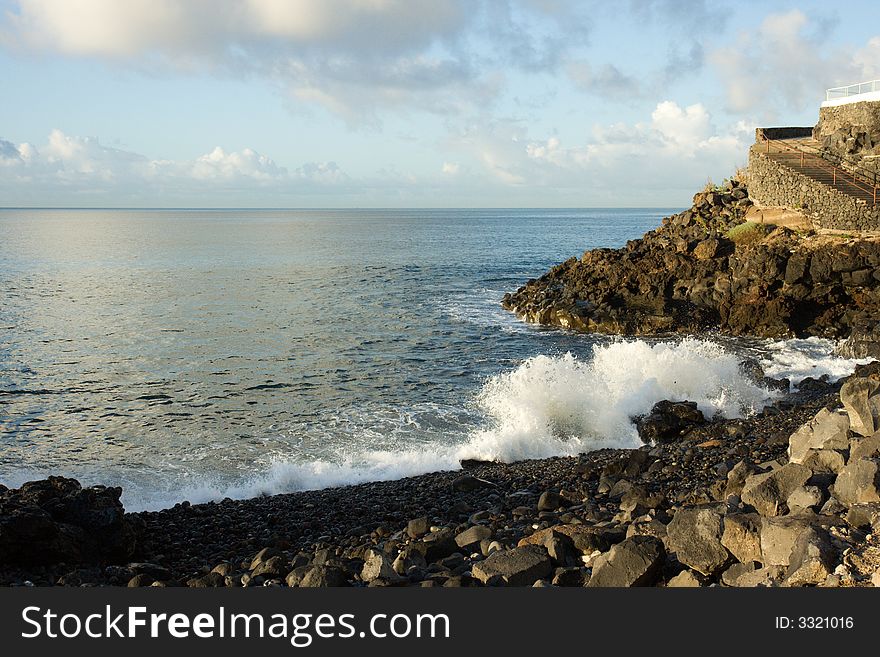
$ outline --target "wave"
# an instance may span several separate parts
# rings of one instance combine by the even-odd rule
[[[605,448],[632,448],[641,445],[631,417],[649,412],[654,403],[663,399],[695,401],[705,416],[741,417],[758,411],[776,395],[740,372],[741,356],[709,340],[688,338],[675,342],[648,343],[642,340],[621,340],[593,347],[590,357],[582,359],[570,353],[531,357],[515,368],[487,379],[475,400],[480,417],[480,427],[458,436],[443,433],[399,449],[364,450],[330,455],[321,460],[299,462],[277,458],[259,475],[236,483],[208,479],[165,492],[133,490],[125,493],[126,507],[135,510],[164,508],[185,498],[194,503],[230,497],[236,499],[376,481],[385,481],[437,471],[459,469],[462,458],[507,462],[568,455]],[[397,442],[406,443],[406,434],[401,434]]]

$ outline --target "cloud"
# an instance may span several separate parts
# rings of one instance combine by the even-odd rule
[[[455,176],[459,173],[460,169],[460,165],[457,163],[448,162],[444,162],[441,168],[441,172],[446,175],[451,176]]]
[[[710,113],[701,103],[683,107],[672,101],[662,101],[656,105],[648,120],[631,124],[622,122],[605,126],[596,126],[589,138],[579,145],[567,145],[556,135],[541,139],[529,137],[526,125],[512,121],[489,121],[482,125],[473,125],[459,136],[459,147],[470,150],[497,183],[511,187],[553,189],[557,195],[567,193],[590,197],[592,204],[623,205],[642,205],[677,204],[689,196],[711,176],[719,180],[732,175],[737,165],[745,161],[754,130],[750,125],[740,123],[723,130],[714,125]]]
[[[38,148],[28,143],[17,145],[7,140],[0,140],[0,165],[5,170],[0,185],[5,194],[32,197],[38,201],[42,194],[75,196],[90,195],[101,197],[111,195],[116,198],[159,196],[163,202],[188,196],[199,197],[202,205],[214,205],[213,195],[234,191],[270,192],[306,195],[331,191],[344,193],[350,178],[333,162],[308,162],[291,172],[275,163],[272,159],[249,148],[229,152],[218,146],[193,160],[154,160],[139,154],[104,146],[97,138],[70,136],[59,130],[52,130],[45,145]]]
[[[770,14],[753,31],[741,33],[734,44],[713,50],[709,57],[725,87],[728,111],[741,114],[752,114],[760,111],[770,119],[783,110],[800,111],[818,104],[824,97],[824,90],[829,87],[855,82],[877,74],[877,65],[880,48],[880,37],[872,38],[866,46],[855,53],[835,49],[827,44],[828,30],[824,24],[811,19],[800,10],[795,9],[787,12]]]

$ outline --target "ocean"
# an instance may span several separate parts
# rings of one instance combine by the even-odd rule
[[[650,340],[577,334],[525,324],[500,307],[501,296],[558,263],[596,247],[619,247],[657,225],[673,209],[463,210],[30,210],[0,209],[0,483],[10,486],[51,474],[77,477],[83,482],[122,486],[127,510],[159,509],[178,502],[247,497],[414,475],[458,466],[462,457],[511,461],[640,444],[631,419],[664,398],[693,399],[706,414],[745,415],[758,411],[775,396],[741,374],[738,364],[746,356],[759,359],[768,374],[797,382],[805,376],[845,376],[856,363],[832,356],[833,343],[822,340],[748,340],[709,335]]]

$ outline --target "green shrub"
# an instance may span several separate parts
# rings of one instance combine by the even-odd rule
[[[760,241],[771,231],[772,227],[767,225],[751,221],[748,221],[735,226],[728,231],[726,237],[738,245],[743,244],[749,244]]]

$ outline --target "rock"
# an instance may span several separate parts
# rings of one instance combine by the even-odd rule
[[[851,377],[842,387],[840,391],[840,398],[849,417],[851,431],[864,436],[870,436],[880,429],[878,422],[880,415],[880,381],[867,378],[857,378]]]
[[[293,569],[285,578],[285,582],[289,588],[299,587],[305,575],[311,567],[306,565],[307,566],[299,566]]]
[[[741,496],[743,502],[753,507],[763,516],[775,516],[787,510],[786,503],[789,495],[808,481],[813,474],[811,470],[805,466],[797,463],[788,463],[780,468],[770,472],[750,476],[746,479]]]
[[[605,552],[614,544],[621,542],[626,538],[625,532],[622,528],[608,527],[597,527],[581,525],[555,525],[549,528],[537,531],[519,541],[518,546],[531,544],[536,545],[543,545],[555,533],[561,534],[570,538],[576,550],[583,554],[591,554],[596,551]]]
[[[685,570],[680,573],[669,580],[667,584],[667,588],[697,588],[702,586],[701,582],[693,572],[688,570]]]
[[[761,530],[761,548],[762,556],[761,561],[767,566],[789,566],[792,551],[801,534],[811,529],[813,522],[812,517],[792,516],[782,516],[780,517],[766,517],[762,519]]]
[[[659,578],[666,556],[662,541],[652,536],[635,536],[615,545],[608,552],[597,557],[593,562],[592,576],[586,586],[591,587],[637,587],[653,585]]]
[[[334,566],[320,565],[309,566],[303,576],[299,586],[305,588],[330,587],[343,587],[348,585],[344,571],[340,568]]]
[[[640,438],[647,444],[657,444],[673,442],[681,438],[684,433],[691,428],[705,424],[705,418],[694,402],[687,401],[675,402],[667,400],[663,400],[658,402],[653,406],[649,415],[636,419],[636,425]]]
[[[755,513],[733,513],[725,516],[723,533],[721,539],[722,544],[739,562],[746,563],[755,561],[762,562],[761,543],[761,517]]]
[[[153,577],[145,573],[141,573],[136,575],[129,580],[126,587],[133,588],[137,588],[142,587],[151,586],[155,580]]]
[[[567,536],[557,532],[553,532],[545,541],[543,545],[556,566],[574,566],[580,563],[579,558],[580,554],[575,548],[571,539]]]
[[[873,573],[871,578],[871,582],[874,587],[880,587],[880,568]]]
[[[252,571],[273,557],[280,556],[280,552],[274,548],[268,547],[259,551],[253,558],[250,563],[248,570]]]
[[[452,530],[447,528],[441,528],[436,531],[431,532],[424,536],[420,543],[414,544],[417,548],[420,548],[427,562],[432,562],[446,557],[454,553],[459,549]]]
[[[839,474],[833,486],[834,496],[846,506],[876,502],[880,502],[880,458],[867,459],[861,458],[855,461],[851,460]]]
[[[465,474],[453,480],[452,485],[453,490],[459,492],[471,492],[486,488],[492,488],[495,486],[491,482],[478,478],[468,474]]]
[[[261,561],[251,572],[252,577],[262,576],[268,578],[279,578],[284,576],[289,570],[289,563],[285,557],[279,555],[271,557],[265,561]]]
[[[731,565],[722,573],[721,580],[724,585],[731,587],[736,587],[741,586],[740,582],[742,578],[752,575],[760,568],[760,564],[753,561],[739,563],[735,563]]]
[[[419,538],[428,532],[430,526],[428,518],[425,516],[416,518],[409,521],[406,528],[406,532],[409,537],[414,539]]]
[[[406,546],[395,559],[392,565],[395,572],[400,575],[408,575],[412,568],[423,569],[427,568],[427,563],[422,553],[413,546]]]
[[[799,535],[792,549],[789,559],[789,565],[785,582],[787,586],[813,586],[823,583],[833,573],[838,561],[838,555],[827,531],[821,528],[810,527]]]
[[[788,496],[786,505],[792,513],[807,509],[818,510],[822,505],[824,501],[824,496],[821,490],[816,486],[801,486],[796,489]]]
[[[680,508],[667,527],[669,549],[674,552],[680,562],[705,575],[712,576],[721,570],[730,558],[730,553],[722,544],[722,515],[712,507]]]
[[[851,505],[846,513],[846,520],[849,525],[856,528],[872,528],[878,525],[880,521],[880,503],[875,502],[873,503],[855,504]]]
[[[481,541],[491,538],[493,534],[492,530],[488,527],[481,525],[475,525],[463,531],[456,535],[454,540],[458,547],[468,549],[472,551],[474,548],[478,548]]]
[[[125,514],[120,499],[122,488],[97,486],[82,488],[77,480],[61,477],[50,477],[46,479],[25,483],[18,489],[6,489],[0,492],[0,563],[11,565],[31,565],[65,563],[127,562],[133,554],[141,527],[139,521]]]
[[[719,251],[720,243],[716,238],[710,238],[699,242],[693,251],[693,255],[699,260],[708,260],[714,258]]]
[[[748,477],[759,472],[755,465],[747,461],[741,460],[727,473],[727,484],[725,490],[725,496],[732,496],[730,495],[740,496],[745,482]]]
[[[370,583],[377,579],[382,579],[388,581],[396,581],[400,579],[400,575],[394,569],[392,560],[383,552],[374,548],[369,548],[364,555],[364,563],[361,573],[361,579],[365,582]]]
[[[554,586],[567,587],[583,587],[589,578],[589,572],[586,568],[574,566],[572,567],[560,567],[555,569],[551,582]]]
[[[815,474],[838,474],[844,467],[847,459],[841,451],[826,449],[810,449],[801,462]]]
[[[789,457],[791,462],[798,463],[803,463],[811,450],[839,449],[844,450],[849,447],[848,431],[850,427],[850,419],[847,413],[841,410],[831,411],[827,409],[821,409],[815,417],[792,434],[789,440]]]
[[[786,569],[780,566],[766,566],[758,569],[754,564],[734,564],[723,576],[723,582],[727,585],[733,587],[753,588],[760,587],[777,587],[785,575]]]
[[[474,576],[484,584],[503,583],[512,586],[530,586],[537,580],[549,577],[553,570],[551,559],[543,546],[531,545],[527,545],[508,550],[495,552],[483,561],[476,564],[472,570]]]
[[[540,511],[554,511],[563,506],[570,506],[570,503],[557,493],[552,491],[544,491],[539,498],[537,509]]]
[[[850,440],[849,461],[855,461],[861,458],[872,458],[880,456],[880,431],[868,437],[856,436]]]

